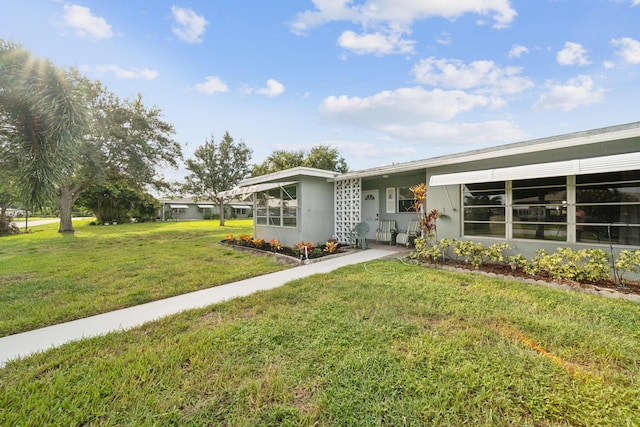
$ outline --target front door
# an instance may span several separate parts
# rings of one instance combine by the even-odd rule
[[[378,229],[380,203],[379,198],[379,190],[362,191],[362,221],[367,223],[371,229],[367,235],[367,239],[374,239],[376,230]]]

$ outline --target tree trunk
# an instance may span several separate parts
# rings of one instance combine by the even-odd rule
[[[61,186],[59,189],[59,198],[60,220],[59,228],[58,232],[63,233],[73,233],[75,232],[72,221],[72,208],[73,204],[78,198],[82,189],[82,185],[77,185],[73,186]]]
[[[220,217],[220,226],[224,226],[225,224],[225,216],[224,205],[224,201],[223,199],[219,199]]]

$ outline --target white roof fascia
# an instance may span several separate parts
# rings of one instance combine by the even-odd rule
[[[574,160],[534,164],[512,167],[444,174],[431,176],[428,186],[458,185],[462,184],[491,182],[524,179],[531,179],[558,176],[613,172],[640,169],[640,152],[613,155]]]
[[[305,167],[297,167],[289,169],[246,179],[240,182],[240,186],[244,187],[257,184],[276,181],[286,179],[288,179],[299,176],[306,176],[324,178],[328,179],[333,178],[340,174],[337,172],[329,171],[320,169]]]
[[[545,138],[462,153],[391,165],[342,174],[335,179],[345,179],[371,177],[383,174],[405,172],[432,167],[463,163],[489,159],[563,148],[575,147],[604,142],[640,137],[640,121],[632,124],[600,129],[595,131],[579,132],[556,137]]]

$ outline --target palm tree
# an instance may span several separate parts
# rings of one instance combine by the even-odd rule
[[[86,128],[86,120],[84,94],[75,72],[58,69],[49,60],[36,57],[16,44],[0,40],[0,150],[1,166],[14,176],[19,196],[29,209],[39,207],[52,198],[58,185],[62,182],[77,160],[78,149]]]

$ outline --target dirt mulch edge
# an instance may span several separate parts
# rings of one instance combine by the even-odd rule
[[[628,300],[633,302],[640,303],[640,295],[632,293],[628,293],[609,288],[605,288],[594,285],[568,281],[560,283],[552,281],[501,274],[479,270],[473,270],[447,265],[428,263],[421,262],[420,265],[431,268],[461,273],[474,274],[478,274],[496,278],[552,288],[569,291],[574,291],[607,298]]]

